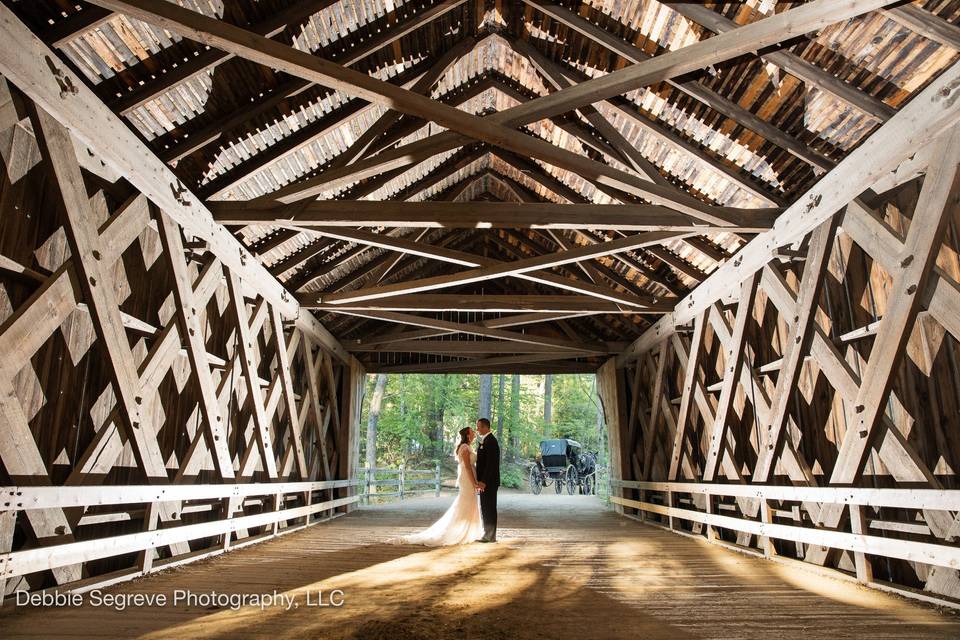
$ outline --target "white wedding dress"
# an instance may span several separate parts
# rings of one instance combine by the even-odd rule
[[[465,468],[465,464],[475,465],[476,453],[465,443],[459,445],[456,456],[458,463],[457,483],[458,493],[454,501],[445,513],[430,527],[420,532],[395,539],[389,542],[408,544],[416,544],[428,546],[444,546],[468,543],[478,540],[484,533],[479,506],[479,498],[472,485],[470,472]],[[467,447],[471,455],[465,459],[460,454],[460,447]]]

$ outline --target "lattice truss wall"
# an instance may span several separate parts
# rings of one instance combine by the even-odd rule
[[[0,500],[0,594],[56,586],[90,588],[208,555],[306,525],[348,508],[355,500],[352,461],[361,369],[319,344],[314,332],[285,318],[281,304],[265,299],[241,274],[213,254],[208,243],[187,232],[126,181],[110,182],[79,165],[77,149],[85,167],[106,170],[60,123],[4,81],[4,126],[0,134],[0,354],[0,486],[8,487]]]
[[[806,210],[824,220],[794,247],[777,250],[774,259],[735,283],[730,294],[694,313],[692,322],[664,335],[636,359],[625,358],[600,370],[609,423],[620,427],[613,442],[620,508],[676,529],[763,552],[834,567],[874,585],[898,585],[953,597],[960,596],[956,537],[960,532],[952,489],[957,489],[960,464],[960,247],[960,183],[957,132],[946,131],[926,151],[932,159],[925,168],[915,156],[833,216],[819,213],[820,198]]]

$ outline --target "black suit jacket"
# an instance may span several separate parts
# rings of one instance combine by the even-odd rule
[[[499,487],[500,483],[500,450],[498,442],[493,434],[489,433],[478,447],[476,467],[477,480],[484,483],[488,489],[494,489]]]

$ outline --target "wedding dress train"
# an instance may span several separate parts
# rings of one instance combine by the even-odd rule
[[[423,531],[398,538],[390,541],[395,543],[414,544],[429,546],[442,546],[462,544],[478,540],[484,533],[479,506],[479,499],[470,480],[470,472],[464,467],[467,463],[461,455],[459,447],[470,446],[466,444],[460,444],[457,451],[458,469],[457,479],[458,495],[445,513],[432,525]],[[470,449],[469,464],[475,464],[476,452]]]

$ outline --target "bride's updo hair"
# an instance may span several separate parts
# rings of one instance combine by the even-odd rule
[[[466,427],[458,431],[459,439],[456,444],[454,454],[456,454],[462,444],[469,444],[469,440],[468,438],[470,430],[470,427]]]

